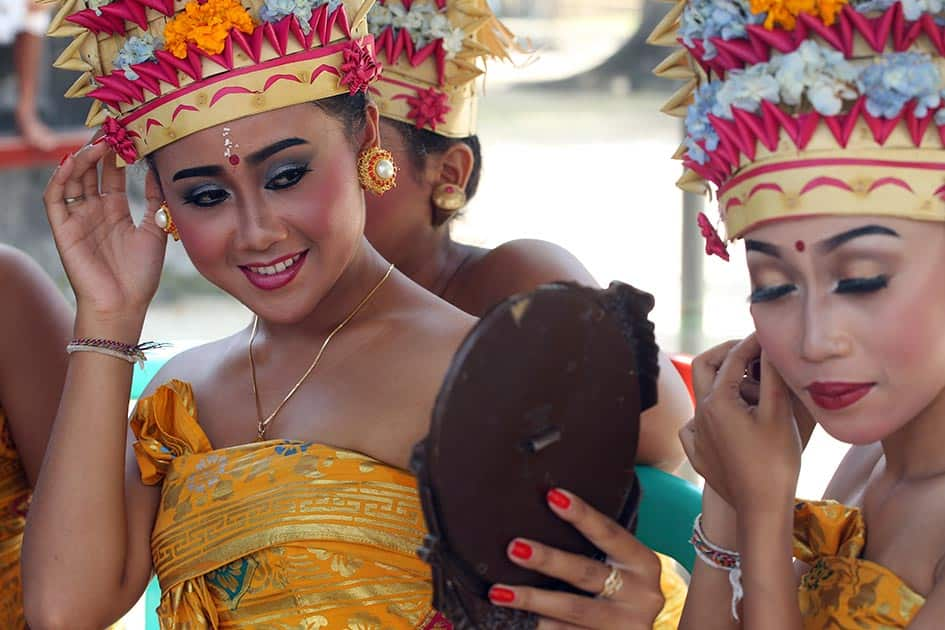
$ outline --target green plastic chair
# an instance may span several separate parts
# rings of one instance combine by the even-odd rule
[[[639,507],[636,534],[639,540],[652,549],[673,558],[691,572],[695,558],[695,552],[689,542],[694,521],[701,510],[702,494],[698,487],[683,479],[657,469],[645,466],[637,466],[636,471],[642,487],[642,499]]]

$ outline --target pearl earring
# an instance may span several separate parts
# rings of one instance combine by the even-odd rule
[[[156,225],[169,235],[176,241],[180,240],[179,232],[175,223],[174,222],[166,202],[163,202],[155,213],[154,217]]]
[[[394,162],[392,154],[388,151],[375,146],[361,152],[358,161],[358,168],[359,180],[363,188],[377,195],[382,195],[396,186],[397,167]]]

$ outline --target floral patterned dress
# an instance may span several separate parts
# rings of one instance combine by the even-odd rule
[[[161,500],[151,539],[153,561],[163,593],[157,613],[163,629],[230,628],[379,630],[450,627],[431,607],[432,587],[430,568],[415,555],[426,533],[414,476],[360,454],[311,443],[275,440],[214,450],[200,427],[191,388],[185,383],[173,380],[139,403],[132,419],[137,459],[145,484],[161,484]]]
[[[7,425],[5,416],[0,409],[0,628],[14,630],[26,627],[23,613],[22,594],[20,575],[20,555],[25,519],[31,495],[31,490]]]
[[[805,628],[812,630],[886,630],[906,628],[925,602],[924,598],[915,592],[900,578],[883,566],[860,558],[866,542],[865,524],[860,510],[829,501],[817,502],[801,502],[795,504],[794,539],[794,557],[811,565],[811,569],[803,576],[799,589],[799,601]]]

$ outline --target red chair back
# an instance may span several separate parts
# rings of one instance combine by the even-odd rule
[[[683,354],[675,354],[670,357],[672,362],[681,376],[686,385],[693,403],[696,403],[692,380],[692,356]]]

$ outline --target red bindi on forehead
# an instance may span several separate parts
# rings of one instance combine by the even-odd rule
[[[797,240],[795,243],[795,247],[796,251],[800,252],[804,252],[806,249],[806,245],[804,241],[802,240]]]

